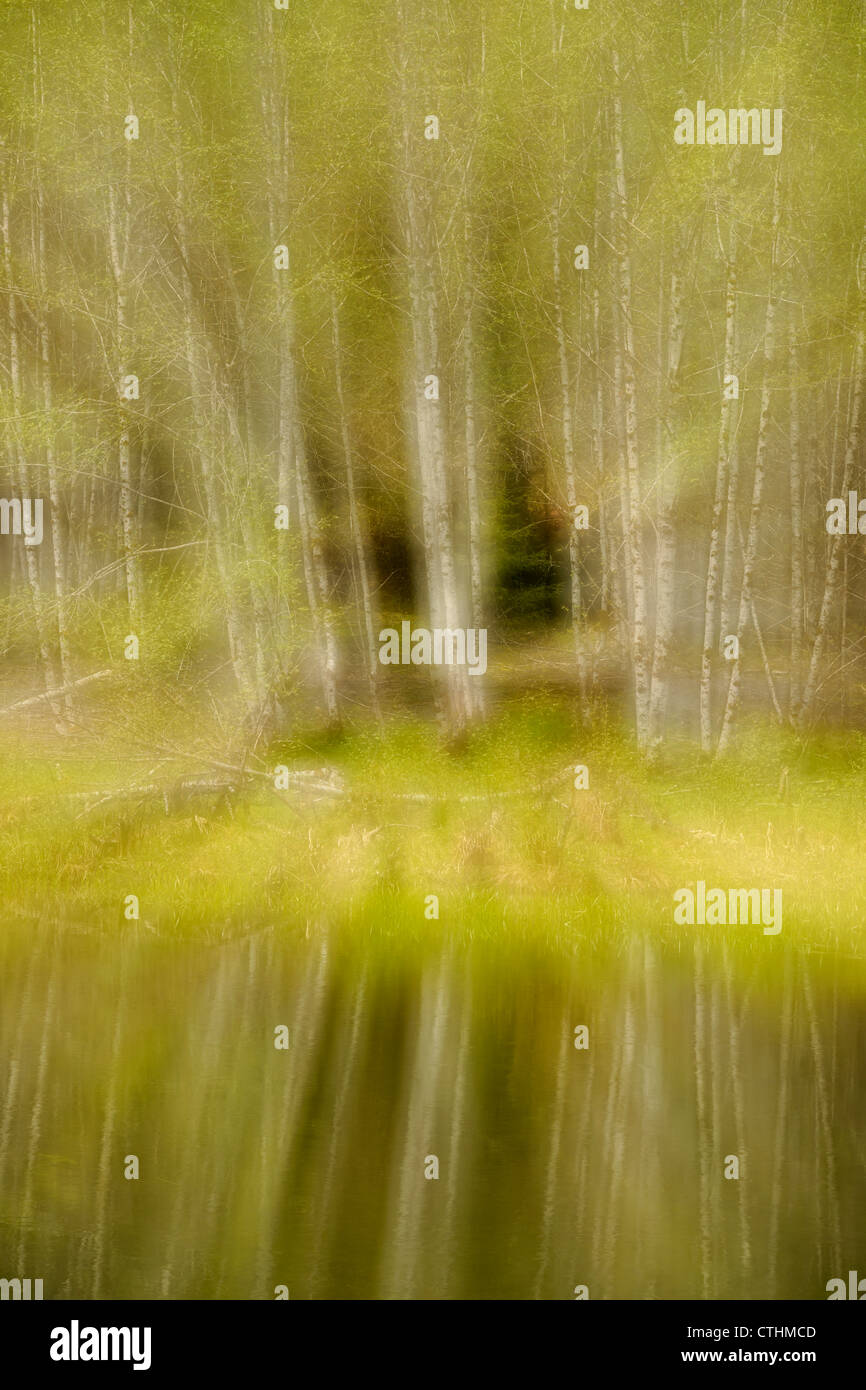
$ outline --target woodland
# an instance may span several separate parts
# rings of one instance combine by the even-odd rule
[[[609,709],[650,757],[673,735],[723,754],[745,716],[794,728],[862,722],[863,539],[826,526],[828,506],[862,484],[862,408],[866,319],[862,18],[856,4],[648,3],[617,13],[604,4],[339,0],[325,8],[251,0],[138,0],[59,6],[8,0],[3,13],[1,414],[5,498],[43,501],[43,543],[0,537],[9,700],[47,695],[55,725],[70,728],[85,694],[74,683],[111,669],[122,690],[138,661],[135,701],[181,702],[193,729],[206,695],[249,751],[302,723],[354,727],[409,707],[433,711],[452,740],[517,690],[567,689],[587,726]],[[440,628],[487,630],[489,671],[483,681],[452,665],[409,676],[381,663],[379,634],[411,617]],[[785,113],[779,148],[677,143],[675,114],[698,104]]]

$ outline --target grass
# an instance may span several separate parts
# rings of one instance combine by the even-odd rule
[[[793,944],[863,960],[861,925],[866,899],[860,816],[866,790],[866,737],[826,733],[805,743],[782,731],[747,729],[733,754],[719,763],[703,761],[690,746],[670,747],[656,767],[646,767],[615,725],[583,732],[568,702],[535,695],[514,703],[472,734],[458,752],[448,751],[426,723],[408,718],[388,724],[386,735],[366,727],[337,736],[299,733],[270,752],[260,765],[337,769],[348,794],[316,800],[296,792],[274,793],[263,779],[226,806],[207,795],[168,815],[161,799],[115,802],[90,810],[66,794],[209,773],[190,742],[189,758],[153,768],[131,758],[129,745],[77,744],[74,758],[58,744],[35,748],[25,734],[7,735],[1,762],[0,883],[7,914],[43,919],[47,916],[110,932],[131,929],[122,912],[127,894],[139,897],[141,922],[161,935],[213,939],[276,921],[288,932],[341,926],[377,937],[524,940],[568,950],[577,940],[611,949],[635,932],[651,932],[672,942],[702,930],[673,925],[672,893],[702,877],[712,887],[782,887],[785,919],[779,937],[764,937],[759,926],[705,928],[709,940],[734,939],[739,953],[765,958]],[[568,771],[580,762],[589,768],[590,788],[576,792]],[[439,897],[439,920],[424,914],[428,895]]]

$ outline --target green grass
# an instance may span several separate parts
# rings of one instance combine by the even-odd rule
[[[142,923],[163,935],[213,939],[275,921],[288,932],[344,926],[376,937],[534,940],[566,950],[579,939],[607,947],[639,930],[673,939],[702,930],[673,925],[672,893],[702,877],[709,885],[781,887],[785,898],[781,936],[767,939],[758,925],[705,929],[708,939],[735,941],[738,950],[767,956],[791,943],[863,957],[861,927],[866,901],[860,815],[866,791],[866,738],[827,735],[806,745],[779,731],[748,731],[731,757],[717,763],[702,761],[691,747],[670,748],[656,767],[644,766],[621,731],[611,726],[583,734],[567,703],[534,696],[512,706],[470,736],[459,752],[449,751],[424,722],[408,719],[389,724],[386,735],[364,728],[338,737],[299,733],[258,764],[337,768],[348,793],[338,799],[272,792],[263,779],[220,808],[214,795],[191,800],[181,814],[167,814],[160,798],[88,808],[67,793],[218,773],[191,758],[153,770],[122,747],[76,745],[75,756],[7,737],[0,780],[0,875],[6,915],[57,919],[108,931],[130,930],[122,911],[127,894],[139,897]],[[575,792],[568,771],[579,762],[589,767],[590,789]],[[425,917],[425,898],[439,896],[439,921]]]

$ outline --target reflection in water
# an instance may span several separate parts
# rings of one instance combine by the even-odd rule
[[[279,1284],[294,1298],[570,1298],[581,1283],[593,1298],[826,1298],[825,1281],[863,1264],[866,1215],[861,1201],[866,1121],[856,1101],[863,1088],[862,1009],[845,987],[844,961],[779,953],[768,971],[706,938],[679,952],[641,939],[604,955],[577,942],[571,955],[523,947],[372,944],[321,932],[309,938],[271,929],[222,945],[178,945],[138,931],[115,938],[63,928],[6,928],[0,948],[3,1092],[0,1113],[0,1275],[45,1279],[45,1297],[273,1298]],[[574,1047],[577,1026],[589,1026],[589,1049]],[[289,1029],[288,1050],[273,1046],[279,1025]],[[739,1181],[724,1178],[731,1155],[739,1159]],[[140,1161],[139,1179],[124,1177],[131,1154]]]

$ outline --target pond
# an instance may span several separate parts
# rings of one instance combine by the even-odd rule
[[[846,984],[845,960],[790,950],[766,973],[698,933],[683,950],[638,935],[603,954],[578,940],[570,952],[529,944],[374,941],[344,931],[267,925],[218,945],[162,940],[137,925],[113,936],[64,925],[7,925],[0,946],[3,1092],[0,1113],[0,1275],[44,1280],[44,1298],[384,1299],[763,1298],[825,1299],[827,1280],[866,1267],[866,1115],[858,1102],[866,1077],[862,1002]]]

